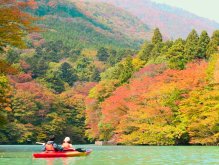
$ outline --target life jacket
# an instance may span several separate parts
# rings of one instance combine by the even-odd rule
[[[68,143],[64,142],[62,145],[62,146],[64,150],[69,150],[67,149],[71,148],[71,145]]]
[[[53,144],[46,144],[45,146],[45,150],[48,151],[55,151],[55,147],[54,149]]]

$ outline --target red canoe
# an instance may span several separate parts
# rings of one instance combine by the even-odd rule
[[[89,155],[92,151],[93,150],[86,150],[85,152],[73,151],[59,151],[55,152],[51,151],[48,152],[47,150],[47,152],[35,153],[33,155],[34,158],[47,158],[62,157],[72,157],[81,156],[85,156]]]

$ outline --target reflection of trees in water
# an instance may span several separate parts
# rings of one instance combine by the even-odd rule
[[[79,161],[85,159],[85,157],[70,157],[68,158],[46,158],[46,165],[59,165],[57,164],[64,165],[75,165],[77,161]]]

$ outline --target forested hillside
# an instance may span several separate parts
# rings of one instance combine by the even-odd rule
[[[166,37],[170,39],[172,38],[176,39],[179,37],[186,38],[187,34],[193,29],[196,29],[199,33],[203,30],[207,30],[210,34],[215,30],[219,28],[219,24],[213,21],[203,18],[197,16],[184,10],[174,7],[169,6],[164,4],[160,4],[156,3],[151,0],[136,0],[138,1],[130,0],[94,0],[100,2],[105,2],[109,3],[126,10],[132,14],[137,17],[146,24],[152,29],[156,28],[157,27],[161,29],[162,34]],[[92,0],[87,0],[90,1],[94,1]],[[197,6],[199,5],[198,3]]]
[[[1,128],[0,139],[1,143],[25,143],[37,141],[45,141],[49,135],[53,134],[59,136],[58,141],[69,135],[75,143],[84,143],[88,142],[85,136],[85,108],[84,101],[89,91],[100,79],[99,75],[107,68],[113,66],[123,58],[129,55],[133,55],[135,51],[126,48],[129,41],[126,37],[120,38],[125,42],[113,38],[114,33],[109,27],[85,15],[72,3],[68,4],[67,2],[60,3],[56,3],[41,1],[37,3],[33,1],[21,3],[20,4],[13,0],[0,2],[7,7],[1,9],[2,13],[3,29],[0,36],[1,40],[0,44],[1,48],[0,65],[1,77],[0,81],[1,86],[0,90],[1,96]],[[11,27],[10,21],[23,25],[18,27],[15,26]],[[106,35],[105,31],[111,31],[111,36]],[[84,37],[87,37],[88,41],[80,40]],[[22,13],[16,17],[15,12]],[[80,20],[87,25],[80,24]],[[29,13],[33,14],[38,17],[31,16]],[[70,19],[70,26],[68,23],[67,19]],[[93,26],[88,29],[88,24]],[[103,31],[98,33],[98,28]],[[9,34],[6,29],[11,29]],[[75,25],[71,24],[71,18]],[[107,40],[109,39],[112,38],[113,42]]]
[[[121,9],[114,6],[101,3],[87,3],[83,1],[69,1],[65,0],[61,1],[55,1],[41,1],[37,3],[39,4],[38,8],[31,12],[35,13],[34,14],[43,18],[39,23],[47,32],[42,34],[47,41],[61,40],[65,46],[76,48],[98,48],[102,46],[113,47],[125,47],[136,48],[144,39],[149,38],[150,33],[148,27],[137,18],[133,16],[127,12]]]
[[[218,109],[219,101],[218,85],[219,77],[218,65],[219,57],[218,49],[219,43],[219,33],[217,29],[210,37],[207,31],[198,32],[194,29],[190,31],[185,39],[179,38],[175,40],[164,40],[159,28],[155,28],[152,34],[148,33],[150,29],[138,19],[122,9],[103,3],[70,0],[72,1],[33,1],[18,2],[14,0],[5,0],[0,2],[0,58],[0,144],[34,143],[38,141],[46,141],[51,134],[56,135],[57,142],[61,142],[65,136],[71,137],[73,143],[88,143],[98,140],[110,141],[116,144],[171,145],[193,144],[210,145],[219,145],[219,113]],[[143,39],[146,39],[141,48],[137,49]],[[147,39],[151,34],[151,40]]]

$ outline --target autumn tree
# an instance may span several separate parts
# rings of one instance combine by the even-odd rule
[[[8,84],[8,80],[7,79],[4,75],[0,75],[0,127],[5,124],[6,124],[6,120],[7,122],[5,115],[4,116],[4,111],[9,105],[7,104],[11,103],[7,100],[11,98],[9,97],[8,96],[9,88]],[[9,110],[11,110],[10,107]]]
[[[1,25],[0,34],[0,49],[3,50],[3,48],[9,45],[9,46],[13,46],[21,48],[25,48],[25,44],[24,40],[23,40],[27,33],[39,30],[31,23],[37,19],[30,14],[23,11],[24,8],[29,7],[35,8],[36,4],[33,0],[24,2],[19,2],[15,0],[1,0],[0,3],[0,27]]]
[[[6,75],[14,75],[18,73],[18,70],[15,68],[11,66],[11,65],[4,61],[0,60],[0,97],[1,95],[0,100],[0,110],[11,110],[10,105],[10,99],[11,93],[9,81]]]
[[[182,122],[179,116],[179,103],[186,97],[188,92],[204,85],[205,83],[204,79],[206,75],[206,62],[203,61],[197,64],[193,63],[188,64],[186,70],[174,70],[170,69],[164,70],[162,65],[157,66],[151,65],[141,69],[137,75],[129,79],[129,84],[124,84],[116,89],[111,95],[111,96],[104,99],[99,105],[99,106],[92,109],[92,111],[93,117],[97,112],[100,120],[96,126],[96,127],[92,125],[91,133],[97,130],[98,134],[94,134],[100,139],[111,140],[115,138],[116,142],[126,144],[138,144],[161,145],[188,144],[189,140],[189,135],[186,129],[186,124]],[[97,107],[98,110],[94,111]]]
[[[12,88],[10,84],[9,83],[8,77],[5,75],[10,75],[17,74],[18,72],[18,70],[11,66],[11,65],[4,61],[0,60],[0,120],[0,126],[1,126],[5,124],[7,120],[5,116],[5,112],[7,111],[11,111],[11,98],[12,92],[11,88]]]
[[[193,91],[189,93],[189,97],[180,104],[180,110],[182,115],[181,116],[184,122],[186,123],[188,132],[190,137],[190,144],[214,145],[217,145],[219,142],[218,138],[219,134],[219,127],[218,122],[219,124],[218,106],[219,100],[218,102],[219,93],[217,89],[211,88],[213,89],[201,89]]]

